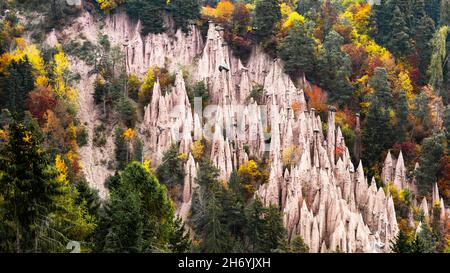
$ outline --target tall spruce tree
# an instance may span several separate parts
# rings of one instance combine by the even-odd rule
[[[274,34],[277,25],[281,18],[281,13],[279,5],[278,0],[257,0],[254,12],[255,15],[254,20],[254,27],[256,28],[255,33],[257,40],[261,42],[261,41],[265,40]]]
[[[330,31],[326,37],[322,47],[319,53],[318,62],[318,79],[320,76],[319,85],[328,91],[329,97],[331,101],[336,102],[342,105],[352,97],[352,88],[349,81],[349,78],[352,72],[350,59],[347,53],[344,52],[340,49],[344,42],[344,38],[335,31]]]
[[[397,140],[401,142],[405,141],[407,132],[408,132],[409,124],[410,123],[408,119],[409,111],[408,103],[407,99],[407,95],[405,91],[401,90],[399,93],[396,104],[396,109],[395,109],[397,120],[396,122],[397,126]]]
[[[316,45],[315,41],[306,28],[297,25],[293,27],[282,41],[279,48],[279,56],[284,62],[284,71],[292,76],[299,76],[299,74],[305,73],[309,77],[313,77],[316,59]]]
[[[187,33],[189,29],[188,27],[190,22],[199,18],[200,14],[200,5],[198,0],[170,0],[170,9],[175,25],[176,29],[180,28],[183,32]]]
[[[370,104],[368,113],[364,124],[364,128],[362,136],[363,148],[363,158],[369,168],[369,172],[372,176],[374,173],[373,167],[379,162],[384,151],[390,148],[393,144],[393,140],[394,134],[391,122],[390,115],[392,108],[392,91],[388,79],[386,69],[377,67],[369,82],[370,86],[375,90],[368,100]]]
[[[50,213],[56,211],[52,205],[56,197],[62,194],[56,178],[57,174],[54,168],[51,167],[48,156],[41,147],[40,141],[33,132],[22,124],[14,122],[10,124],[7,144],[0,154],[0,192],[2,199],[0,211],[4,212],[3,219],[0,220],[2,229],[9,230],[9,235],[14,238],[14,242],[9,244],[7,249],[3,249],[4,252],[23,252],[38,251],[39,226],[42,219],[48,217]]]
[[[400,6],[396,6],[393,15],[392,20],[390,23],[390,30],[388,34],[386,43],[388,47],[396,57],[404,56],[410,53],[412,49],[412,42],[410,36],[410,30],[405,19],[405,15],[404,15],[399,7]]]
[[[34,84],[33,69],[26,56],[24,60],[16,61],[14,60],[9,64],[4,72],[0,74],[0,109],[7,109],[19,119],[23,118],[26,107],[25,103],[28,97],[28,93],[34,89]]]
[[[416,171],[415,175],[416,179],[416,183],[420,194],[425,196],[430,193],[432,188],[433,184],[437,182],[437,177],[441,168],[440,163],[444,150],[444,141],[445,139],[443,133],[435,133],[429,137],[424,139],[422,145],[422,153],[420,157],[419,163],[419,167]]]
[[[174,236],[178,238],[183,239],[180,233],[181,226],[175,222],[173,203],[168,197],[166,188],[160,184],[155,176],[151,174],[145,166],[133,161],[120,174],[120,178],[117,184],[112,190],[109,201],[107,202],[105,210],[100,219],[99,227],[97,231],[98,250],[106,252],[156,252],[185,251],[179,247],[188,244],[179,244],[173,240]]]

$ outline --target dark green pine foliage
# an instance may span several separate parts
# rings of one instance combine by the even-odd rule
[[[418,234],[416,234],[416,237],[412,243],[412,253],[435,253],[438,245],[436,238],[428,224],[422,224],[422,228]]]
[[[427,131],[431,129],[432,123],[430,114],[431,112],[429,104],[430,102],[430,98],[423,92],[416,96],[413,102],[414,106],[414,108],[412,112],[415,117],[419,122],[423,129]]]
[[[419,56],[419,67],[418,67],[421,72],[420,77],[421,82],[424,84],[428,83],[429,79],[429,75],[427,74],[427,70],[430,64],[431,57],[432,53],[432,48],[430,42],[435,32],[435,23],[429,16],[425,15],[418,20],[417,25],[415,29],[415,38],[414,36],[416,47],[416,51]]]
[[[397,119],[396,122],[397,134],[396,132],[397,140],[398,142],[402,142],[406,141],[406,137],[410,124],[409,119],[408,121],[409,110],[407,98],[407,95],[405,91],[401,90],[399,93],[396,103],[396,109],[395,109]]]
[[[100,218],[97,231],[97,250],[104,252],[158,252],[187,251],[181,247],[188,244],[180,244],[173,238],[180,237],[180,230],[183,227],[176,223],[174,216],[174,209],[172,201],[168,198],[166,188],[160,184],[156,178],[141,164],[135,162],[128,165],[120,174],[120,179],[117,184],[111,192],[110,197]]]
[[[318,57],[318,79],[320,76],[319,85],[328,91],[329,97],[332,102],[336,102],[340,105],[342,105],[350,100],[352,96],[352,88],[349,81],[349,78],[352,72],[350,59],[348,55],[340,49],[344,42],[344,38],[335,31],[330,31],[326,37]]]
[[[223,205],[220,199],[220,192],[225,190],[218,180],[219,170],[209,161],[205,160],[200,162],[199,169],[196,180],[199,186],[193,195],[190,220],[197,238],[200,242],[196,248],[196,251],[211,253],[230,252],[232,248],[232,244],[231,235],[223,218]]]
[[[291,251],[289,252],[298,253],[309,253],[309,246],[306,244],[301,236],[296,236],[291,242]]]
[[[282,219],[282,215],[280,211],[276,206],[270,205],[266,210],[266,214],[265,218],[266,222],[265,240],[262,248],[264,252],[284,252],[285,250],[286,231],[283,225]]]
[[[172,145],[164,154],[163,156],[161,165],[156,169],[156,174],[159,180],[162,183],[166,185],[170,188],[174,187],[173,186],[182,184],[184,179],[185,174],[184,170],[183,161],[179,158],[179,154],[178,149],[176,145]]]
[[[170,248],[174,253],[182,253],[190,251],[192,242],[191,241],[189,232],[186,232],[185,224],[182,220],[181,218],[177,217],[174,222],[174,226],[173,233],[169,240]]]
[[[123,136],[124,130],[122,127],[118,127],[115,131],[115,141],[114,139],[115,144],[115,148],[116,170],[120,170],[124,169],[128,162],[127,153],[128,155],[128,149],[127,144],[124,139]]]
[[[16,62],[17,61],[12,61],[7,67],[3,73],[0,73],[0,109],[7,109],[19,119],[23,119],[26,106],[26,102],[28,95],[34,88],[34,78],[32,73],[33,69],[27,58],[25,60]]]
[[[79,205],[85,204],[86,208],[87,208],[90,215],[97,216],[100,206],[100,198],[97,190],[94,189],[90,187],[88,182],[87,181],[84,177],[82,177],[77,180],[75,185],[78,192],[79,193],[75,201],[76,204]]]
[[[204,214],[203,225],[203,231],[204,235],[200,245],[200,251],[206,253],[215,253],[230,252],[232,244],[231,239],[231,235],[224,222],[222,221],[221,216],[223,212],[223,208],[219,198],[218,197],[218,191],[222,190],[220,189],[217,184],[212,187],[212,191],[208,198],[208,201],[206,206],[206,210]]]
[[[176,29],[180,29],[185,33],[189,31],[189,23],[199,18],[200,14],[200,6],[198,0],[170,0],[170,9],[175,25]]]
[[[395,6],[393,5],[392,0],[380,0],[380,5],[373,5],[372,9],[372,13],[371,15],[372,19],[375,23],[376,29],[374,35],[377,42],[382,45],[386,45],[388,35],[391,29],[390,27],[394,9]]]
[[[411,253],[412,251],[412,244],[411,240],[407,234],[402,230],[400,228],[400,230],[396,237],[394,241],[391,242],[391,251],[395,253]]]
[[[394,10],[393,16],[389,26],[390,26],[390,30],[388,34],[386,44],[389,50],[397,57],[401,56],[405,56],[412,51],[412,42],[410,36],[410,30],[404,17],[404,15],[397,5]]]
[[[279,6],[278,0],[257,0],[254,12],[254,25],[256,38],[260,42],[265,40],[272,36],[275,33],[276,27],[282,16]]]
[[[2,200],[0,204],[0,215],[2,218],[0,222],[0,229],[7,234],[9,238],[15,238],[12,242],[8,243],[4,241],[0,245],[2,247],[1,252],[22,252],[37,251],[38,229],[42,219],[48,216],[50,212],[55,211],[52,207],[53,201],[55,197],[61,194],[56,179],[56,170],[51,167],[48,157],[44,152],[40,145],[40,141],[33,132],[22,124],[15,122],[9,125],[9,138],[5,147],[0,154],[0,189]]]
[[[432,18],[435,23],[438,24],[440,23],[440,9],[441,1],[443,0],[426,0],[425,3],[425,9],[428,16]]]
[[[279,56],[284,62],[284,66],[285,72],[293,76],[298,76],[299,74],[306,73],[306,75],[311,77],[314,75],[316,58],[316,45],[314,40],[305,27],[295,26],[289,32],[285,39],[281,43],[279,49]]]
[[[141,34],[146,35],[150,33],[160,33],[164,32],[164,23],[163,16],[166,9],[166,0],[149,0],[145,1],[139,0],[128,0],[125,4],[125,9],[128,15],[133,18],[137,18],[141,20],[142,25]]]
[[[391,90],[387,75],[387,71],[383,68],[376,68],[373,76],[369,81],[370,86],[374,89],[374,93],[370,95],[369,99],[370,107],[364,124],[364,128],[362,136],[363,149],[363,160],[365,161],[365,165],[369,167],[369,174],[373,175],[377,162],[380,162],[382,154],[393,145],[394,133],[390,117],[390,113],[392,109],[392,97]]]
[[[442,133],[435,133],[429,137],[424,139],[422,145],[422,153],[420,157],[419,163],[419,167],[416,171],[415,175],[416,179],[416,183],[420,194],[425,196],[430,193],[432,188],[433,184],[437,182],[437,177],[440,171],[440,159],[442,158],[444,151],[444,142],[445,138]]]

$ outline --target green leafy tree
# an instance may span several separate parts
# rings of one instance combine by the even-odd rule
[[[446,78],[449,74],[450,68],[450,64],[449,60],[450,52],[447,45],[448,34],[450,30],[449,26],[444,26],[437,30],[433,37],[431,41],[432,48],[432,52],[430,64],[428,72],[430,76],[430,81],[429,83],[433,88],[436,94],[442,96],[445,102],[448,103],[449,97],[448,87],[450,83]]]

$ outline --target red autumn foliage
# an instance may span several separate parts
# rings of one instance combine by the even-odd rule
[[[322,89],[319,86],[312,84],[310,88],[306,88],[305,92],[309,99],[309,101],[310,107],[315,108],[318,112],[322,112],[327,110],[327,93]]]
[[[352,70],[357,78],[358,78],[366,73],[365,72],[367,69],[367,61],[368,55],[364,47],[365,46],[359,45],[351,44],[347,44],[343,46],[342,50],[348,54],[350,58],[352,65]]]
[[[31,92],[27,100],[27,108],[30,112],[38,121],[41,126],[46,122],[46,116],[47,110],[54,109],[57,104],[57,100],[53,96],[51,90],[46,87],[40,87],[36,90]]]
[[[355,112],[350,109],[347,107],[345,107],[343,111],[345,115],[345,120],[348,125],[352,128],[355,128],[356,126],[356,116]]]
[[[338,24],[334,26],[334,30],[343,37],[345,42],[351,42],[351,36],[352,28],[350,25],[346,26],[339,24]]]
[[[405,162],[412,162],[410,163],[416,162],[419,156],[419,150],[417,146],[418,145],[413,142],[407,141],[408,142],[399,143],[395,144],[393,148],[393,153],[397,155],[402,151],[402,152]]]

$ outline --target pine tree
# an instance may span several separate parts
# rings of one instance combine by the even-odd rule
[[[309,253],[309,246],[306,244],[301,236],[297,236],[292,240],[291,245],[291,252],[296,253]]]
[[[171,188],[176,185],[182,184],[184,179],[185,174],[184,170],[183,161],[179,157],[178,149],[176,145],[172,145],[164,154],[163,156],[161,165],[156,169],[156,174],[160,182],[164,184]]]
[[[179,237],[182,227],[176,223],[174,216],[174,209],[172,201],[168,198],[166,188],[160,184],[156,178],[141,164],[135,162],[129,164],[120,174],[120,179],[117,185],[112,190],[104,211],[101,216],[96,238],[98,243],[97,250],[108,252],[135,252],[174,251],[179,243],[183,244],[183,242],[179,242],[174,238],[183,239]]]
[[[400,229],[400,230],[396,237],[394,241],[391,242],[391,251],[395,253],[411,253],[412,251],[412,244],[410,239],[404,231]]]
[[[172,236],[171,236],[169,241],[170,245],[170,250],[175,253],[181,253],[188,252],[191,248],[191,244],[190,233],[186,231],[185,224],[182,220],[181,218],[177,217],[174,222],[174,228]]]
[[[433,20],[437,25],[439,23],[440,15],[440,4],[441,0],[426,0],[425,3],[425,8],[426,12]]]
[[[277,25],[281,18],[281,13],[279,5],[277,0],[257,0],[254,12],[255,15],[254,20],[254,27],[256,28],[255,33],[257,40],[261,42],[265,40],[274,34]]]
[[[307,31],[304,27],[294,26],[289,32],[287,37],[281,42],[279,50],[279,56],[284,62],[284,71],[292,76],[297,76],[300,74],[305,73],[309,76],[314,76],[314,71],[316,59],[316,48],[315,41],[312,37]]]
[[[200,14],[200,6],[198,0],[170,0],[170,10],[171,10],[176,29],[180,28],[184,33],[188,32],[188,26],[190,22],[199,18]]]
[[[422,153],[420,157],[419,164],[419,168],[417,169],[415,174],[416,178],[416,183],[420,194],[425,196],[432,191],[432,185],[437,182],[437,177],[440,170],[440,160],[442,157],[444,150],[443,143],[445,139],[443,133],[434,133],[433,135],[423,140],[422,147]]]
[[[29,94],[34,88],[34,78],[32,73],[33,69],[26,56],[25,59],[17,62],[13,60],[6,68],[5,72],[0,73],[0,109],[7,109],[19,119],[23,118],[26,107],[25,103]]]
[[[396,56],[404,56],[410,53],[412,49],[412,44],[410,36],[410,30],[404,17],[404,15],[397,5],[394,10],[393,16],[390,25],[391,30],[388,34],[387,39],[387,46],[392,52]]]
[[[216,186],[213,186],[212,192],[213,193],[209,195],[205,213],[204,212],[203,227],[203,231],[202,229],[203,237],[200,246],[200,251],[207,253],[218,253],[229,252],[232,246],[231,235],[227,227],[221,219],[223,208],[220,201],[217,197],[217,191],[221,189]]]
[[[376,32],[374,35],[377,42],[381,45],[385,46],[388,40],[388,36],[391,30],[391,21],[393,16],[393,12],[395,7],[392,0],[380,0],[380,4],[372,6],[372,19],[375,23],[376,27]]]
[[[414,108],[412,112],[414,116],[419,122],[418,123],[427,131],[432,127],[430,114],[431,112],[429,104],[430,102],[430,98],[423,92],[418,95],[415,98],[413,102],[414,104]]]
[[[407,95],[405,91],[401,90],[398,97],[396,104],[397,128],[397,137],[398,141],[402,142],[406,140],[406,135],[408,131],[409,123],[408,117],[409,113],[408,101],[407,100]]]
[[[266,238],[265,234],[266,228],[266,223],[264,219],[265,208],[264,207],[259,199],[254,199],[249,205],[246,209],[245,212],[247,220],[246,231],[246,236],[248,239],[248,248],[251,253],[264,252],[264,246],[265,242],[264,241]]]
[[[1,222],[8,224],[2,228],[11,229],[15,242],[10,244],[15,249],[7,249],[1,250],[8,252],[15,252],[38,251],[38,227],[42,218],[47,217],[55,209],[51,207],[55,198],[62,194],[56,179],[56,171],[51,167],[47,156],[44,152],[40,145],[40,141],[35,134],[22,124],[14,122],[9,127],[9,136],[8,141],[4,149],[0,155],[0,189],[2,200],[0,210],[6,212]]]
[[[285,251],[284,247],[284,243],[286,238],[286,231],[283,225],[282,219],[282,215],[278,208],[274,206],[270,205],[267,209],[266,216],[266,226],[264,243],[263,250],[264,252]]]
[[[326,37],[318,57],[318,75],[320,75],[319,85],[328,91],[330,100],[334,102],[338,102],[341,106],[352,97],[352,88],[349,82],[349,78],[352,72],[350,57],[340,49],[344,42],[344,38],[334,31],[330,31]]]
[[[128,151],[127,153],[128,148],[123,136],[124,130],[123,128],[119,127],[115,129],[115,152],[116,166],[117,170],[121,170],[124,169],[128,162],[127,155]]]
[[[417,234],[413,242],[412,243],[412,253],[434,253],[436,252],[437,244],[436,238],[434,237],[433,233],[428,225],[429,224],[423,224],[422,227],[421,231]]]
[[[422,83],[427,83],[429,79],[428,74],[426,73],[429,66],[432,53],[432,50],[430,42],[435,32],[435,25],[432,19],[428,16],[424,14],[418,21],[416,28],[415,35],[416,49],[419,56],[419,69],[421,72],[421,79]]]
[[[142,24],[141,34],[146,35],[150,33],[160,33],[164,32],[163,14],[166,8],[166,0],[149,0],[145,1],[137,0],[128,0],[125,4],[125,9],[128,15],[132,18],[137,18],[141,20]]]
[[[392,108],[392,97],[390,85],[387,76],[387,71],[383,68],[376,68],[373,76],[369,82],[370,86],[374,89],[374,93],[370,96],[369,100],[370,104],[368,113],[365,121],[362,139],[364,149],[363,154],[363,158],[369,168],[369,173],[373,176],[373,171],[372,169],[376,163],[380,161],[383,152],[392,146],[394,136],[393,129],[391,125],[390,115]]]

